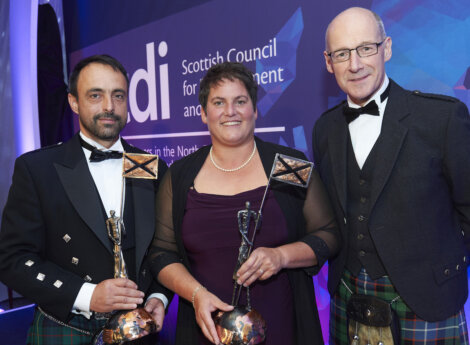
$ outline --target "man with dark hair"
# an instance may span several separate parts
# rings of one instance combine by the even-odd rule
[[[93,55],[78,62],[75,66],[69,78],[69,93],[76,98],[78,98],[78,93],[77,86],[78,78],[82,69],[92,63],[98,63],[104,65],[110,66],[114,71],[119,72],[125,77],[126,83],[129,86],[129,81],[128,77],[127,72],[120,62],[112,57],[108,55]]]
[[[37,304],[33,323],[28,335],[28,344],[57,344],[67,337],[67,343],[89,344],[94,333],[102,327],[112,311],[133,309],[142,304],[150,293],[158,293],[148,298],[146,308],[161,328],[163,322],[166,297],[159,292],[166,292],[152,277],[144,259],[155,229],[155,194],[159,183],[152,180],[133,179],[122,183],[122,152],[145,153],[120,138],[120,133],[127,121],[127,103],[128,81],[126,71],[118,61],[109,56],[97,55],[85,59],[78,63],[71,75],[69,101],[72,110],[79,116],[80,132],[67,142],[24,154],[16,160],[12,184],[3,214],[0,236],[0,280],[30,300]],[[114,278],[113,244],[108,236],[106,221],[112,213],[123,214],[125,229],[121,246],[129,278]],[[160,177],[167,170],[166,164],[160,160],[158,165]],[[120,203],[122,187],[125,191],[124,203]]]
[[[377,320],[376,309],[370,307],[372,303],[383,306],[382,320],[389,320],[389,307],[398,318],[397,334],[401,344],[468,344],[467,326],[463,307],[468,295],[467,269],[470,246],[470,120],[467,107],[460,101],[451,97],[404,90],[385,74],[385,64],[392,56],[392,39],[386,36],[381,18],[367,9],[353,7],[342,12],[329,24],[326,34],[326,48],[324,54],[327,70],[334,75],[339,86],[347,95],[347,101],[325,112],[316,123],[313,132],[313,143],[315,162],[332,200],[338,222],[341,226],[344,243],[340,253],[329,264],[328,287],[331,295],[330,344],[369,343],[371,326],[363,333],[359,332],[361,312],[353,313],[354,308],[370,311],[362,325]],[[347,321],[352,327],[348,338]]]

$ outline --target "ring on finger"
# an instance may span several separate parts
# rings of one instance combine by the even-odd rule
[[[264,272],[262,268],[260,268],[259,271],[260,274],[262,275]]]

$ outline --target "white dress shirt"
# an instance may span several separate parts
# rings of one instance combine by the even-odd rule
[[[89,169],[98,191],[103,205],[107,215],[109,218],[111,209],[115,211],[116,216],[121,217],[121,210],[122,200],[125,200],[125,183],[123,186],[122,167],[122,159],[109,159],[98,162],[89,162],[91,151],[83,147],[82,148],[85,155]],[[85,282],[82,286],[73,305],[73,312],[84,315],[87,319],[91,317],[90,306],[91,298],[95,288],[96,284]],[[80,135],[83,140],[100,150],[106,151],[110,150],[122,152],[124,151],[120,138],[108,149],[91,139],[87,137],[80,131]],[[165,295],[158,293],[153,293],[149,298],[155,297],[161,299],[166,309],[168,301]]]
[[[376,141],[380,135],[383,117],[388,98],[381,102],[381,96],[389,84],[389,78],[385,76],[384,82],[377,92],[371,97],[368,103],[374,99],[379,109],[379,116],[363,114],[348,124],[352,145],[357,162],[361,170]],[[347,100],[348,104],[351,108],[359,108],[360,106],[352,102],[348,96]]]

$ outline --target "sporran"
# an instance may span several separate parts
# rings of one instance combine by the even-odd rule
[[[400,298],[399,296],[393,299],[390,303],[374,296],[354,294],[352,292],[343,280],[341,281],[351,294],[351,296],[347,304],[346,312],[348,320],[348,336],[350,345],[390,345],[399,344],[399,321],[391,307],[392,304]]]

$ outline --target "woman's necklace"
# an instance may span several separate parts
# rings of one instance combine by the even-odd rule
[[[212,150],[213,146],[211,146],[210,151],[210,159],[213,165],[219,170],[225,172],[234,172],[239,170],[246,166],[251,160],[254,156],[256,151],[256,142],[254,142],[254,146],[253,150],[251,154],[248,158],[243,164],[238,167],[231,169],[226,169],[221,167],[216,164],[213,158]]]

